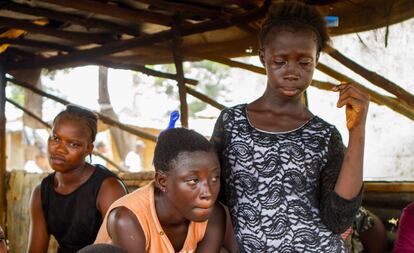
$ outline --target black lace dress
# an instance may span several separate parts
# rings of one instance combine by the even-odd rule
[[[219,153],[222,167],[222,185],[221,198],[229,206],[236,237],[242,252],[347,252],[344,242],[340,237],[340,233],[350,227],[361,202],[361,193],[352,200],[346,200],[337,195],[334,188],[343,160],[345,147],[336,128],[315,116],[299,128],[286,132],[266,132],[253,127],[247,117],[245,104],[223,110],[217,121],[212,140]]]

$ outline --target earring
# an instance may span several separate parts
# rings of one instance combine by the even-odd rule
[[[163,193],[167,193],[167,191],[166,187],[160,187],[160,189]]]
[[[88,163],[92,164],[92,156],[93,155],[89,154],[89,158],[90,162]]]

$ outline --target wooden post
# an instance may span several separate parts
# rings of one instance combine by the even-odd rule
[[[182,43],[182,39],[180,33],[179,27],[175,25],[174,30],[175,30],[173,42],[173,46],[172,48],[174,61],[176,69],[177,82],[179,91],[180,107],[180,112],[181,116],[180,116],[182,127],[188,128],[188,109],[186,88],[183,67],[183,63],[182,46],[181,48]]]
[[[152,140],[150,141],[156,142],[157,136],[140,130],[121,123],[120,122],[109,117],[99,112],[95,112],[101,121],[108,125],[118,127],[118,128],[145,139]],[[28,84],[22,81],[17,80],[13,78],[7,78],[5,79],[19,86],[30,90],[40,95],[51,99],[57,102],[65,105],[69,104],[73,104],[68,101],[56,96],[47,93],[34,87],[30,84]]]
[[[335,49],[329,46],[328,50],[328,54],[333,58],[339,62],[364,78],[373,84],[384,89],[394,95],[402,101],[403,101],[412,107],[414,107],[414,96],[404,89],[391,81],[376,73],[367,69],[348,58]]]
[[[6,60],[3,56],[0,60],[0,225],[5,229],[6,219],[6,170],[6,126],[5,107],[6,98],[5,94],[6,90],[5,66]]]

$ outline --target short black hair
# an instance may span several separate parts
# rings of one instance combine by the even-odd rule
[[[86,108],[71,104],[67,105],[66,109],[62,111],[57,115],[53,121],[54,125],[58,119],[63,117],[76,121],[85,123],[88,128],[90,131],[91,142],[94,143],[97,132],[97,119],[98,121],[97,115],[93,112]]]
[[[327,29],[326,23],[323,17],[316,7],[295,1],[287,2],[282,4],[272,5],[269,9],[267,16],[262,25],[259,37],[260,48],[263,49],[270,34],[277,32],[277,29],[293,29],[294,31],[305,30],[310,30],[314,32],[317,38],[318,52],[323,51],[329,43],[330,39]]]
[[[183,128],[173,128],[163,131],[159,136],[156,145],[154,153],[154,166],[156,171],[168,172],[173,166],[173,163],[182,152],[193,152],[198,151],[215,152],[214,146],[203,136],[195,131]]]
[[[117,246],[116,246],[109,244],[94,244],[85,247],[78,251],[78,253],[127,253],[127,251]]]

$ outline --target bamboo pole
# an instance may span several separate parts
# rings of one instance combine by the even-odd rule
[[[52,126],[30,111],[20,105],[12,100],[6,98],[6,101],[11,104],[17,108],[21,110],[28,115],[36,120],[47,128],[52,130]],[[117,170],[122,171],[127,171],[126,169],[119,165],[109,158],[94,150],[93,149],[93,154],[100,157],[110,164],[114,166]]]
[[[105,123],[112,126],[117,127],[132,134],[152,141],[156,142],[157,137],[154,135],[145,132],[134,128],[123,124],[117,121],[98,112],[95,112],[98,116],[100,120],[101,120]],[[15,79],[13,78],[6,78],[6,80],[11,82],[19,86],[23,87],[32,91],[40,95],[51,99],[55,101],[65,105],[69,104],[73,104],[68,101],[58,97],[45,92],[39,89],[33,87],[29,84]]]
[[[222,110],[226,107],[225,106],[221,104],[209,97],[187,86],[186,87],[186,92],[191,95],[212,106],[220,110]]]
[[[7,165],[6,161],[7,157],[6,150],[6,119],[5,115],[6,89],[6,84],[7,82],[5,78],[6,73],[5,69],[6,59],[3,57],[1,57],[0,62],[0,224],[4,229],[6,222],[6,212],[7,208],[6,197],[6,165]]]
[[[174,29],[175,30],[173,42],[172,50],[176,71],[177,83],[179,92],[180,108],[180,114],[181,114],[180,118],[182,127],[188,128],[188,111],[187,96],[185,83],[184,76],[183,64],[182,45],[182,41],[179,28],[177,25]]]
[[[333,58],[356,73],[363,77],[370,82],[375,85],[382,88],[387,91],[394,95],[402,101],[403,101],[412,107],[414,107],[414,96],[404,89],[391,81],[374,72],[367,69],[352,60],[348,58],[337,50],[329,46],[327,47],[327,53]]]

